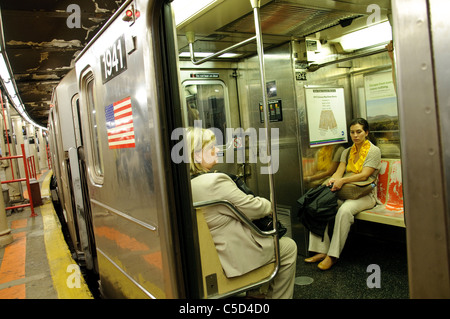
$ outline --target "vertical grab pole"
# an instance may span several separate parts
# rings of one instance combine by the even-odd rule
[[[22,154],[24,165],[25,176],[26,178],[27,189],[29,197],[30,206],[31,210],[31,214],[30,217],[35,217],[38,215],[36,214],[35,213],[32,198],[31,189],[30,185],[28,169],[27,165],[27,161],[25,151],[24,144],[21,144]]]
[[[267,155],[270,160],[268,167],[270,197],[272,208],[272,216],[274,224],[274,228],[278,231],[277,226],[277,220],[276,203],[272,164],[273,166],[273,159],[271,153],[271,136],[269,128],[268,96],[267,96],[265,75],[264,58],[264,52],[262,35],[259,10],[260,10],[260,0],[250,0],[253,9],[255,25],[255,29],[257,45],[257,50],[259,61],[262,94],[263,100],[264,128],[266,139]],[[278,268],[280,267],[280,263],[278,235],[277,234],[274,241],[275,247],[275,258]]]

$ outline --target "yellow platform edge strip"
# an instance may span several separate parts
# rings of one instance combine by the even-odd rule
[[[41,197],[49,197],[50,195],[50,183],[53,172],[54,171],[50,170],[47,173],[47,174],[42,183],[41,190]]]
[[[40,208],[44,226],[44,238],[47,256],[54,287],[58,295],[58,299],[94,299],[82,275],[78,276],[75,270],[77,264],[72,257],[69,249],[64,239],[59,221],[51,201],[47,201]],[[53,174],[51,169],[47,174],[42,184],[41,194],[50,194],[50,180]]]

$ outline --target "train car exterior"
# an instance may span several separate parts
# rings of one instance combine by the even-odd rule
[[[175,211],[173,205],[177,200],[173,189],[167,145],[167,130],[164,112],[165,101],[161,87],[163,71],[159,65],[163,63],[160,54],[159,26],[162,7],[162,3],[155,1],[128,1],[115,15],[95,39],[79,56],[75,65],[80,93],[81,111],[81,130],[84,137],[89,197],[96,243],[98,264],[102,292],[106,297],[149,298],[178,298],[184,296],[180,257],[180,245],[174,240],[177,236]],[[133,17],[129,22],[126,18],[126,10],[133,11]]]
[[[56,190],[58,199],[62,207],[62,211],[76,255],[76,259],[89,270],[97,271],[95,241],[92,231],[90,210],[86,207],[90,204],[86,201],[86,181],[80,171],[82,164],[78,161],[80,148],[82,144],[79,127],[78,117],[79,107],[79,96],[75,70],[71,70],[59,84],[54,91],[49,119],[50,145],[54,170],[54,174],[57,184]]]
[[[191,298],[218,297],[207,287],[218,285],[202,272],[203,257],[199,245],[196,211],[190,195],[189,167],[170,157],[179,140],[172,136],[177,129],[194,125],[196,120],[223,133],[219,170],[241,175],[253,190],[276,203],[276,217],[288,226],[288,235],[296,240],[300,254],[307,256],[308,233],[296,218],[296,201],[308,186],[308,171],[324,138],[312,135],[312,106],[328,107],[330,102],[318,96],[314,104],[314,90],[335,94],[342,114],[336,114],[339,130],[332,125],[318,130],[324,136],[334,129],[334,143],[346,144],[346,125],[354,117],[372,117],[374,139],[382,150],[383,160],[400,162],[403,191],[399,191],[403,206],[402,225],[406,225],[410,294],[412,298],[450,297],[448,158],[446,91],[446,62],[442,52],[448,52],[448,40],[443,40],[448,24],[439,13],[443,2],[421,0],[324,2],[313,4],[309,1],[253,1],[231,0],[217,1],[201,12],[175,26],[169,1],[129,0],[121,7],[76,59],[75,68],[55,90],[55,105],[49,116],[51,146],[59,197],[63,201],[72,240],[91,268],[99,273],[102,295],[113,298]],[[367,47],[346,52],[334,39],[370,24],[378,24],[377,18],[391,25],[396,56],[391,62],[385,48]],[[249,132],[263,132],[264,128],[276,131],[273,145],[278,161],[274,174],[258,174],[268,166],[266,160],[251,161],[251,149],[248,144]],[[258,48],[256,38],[247,40],[254,31],[252,5],[261,9],[258,15],[272,23],[263,25],[264,53]],[[204,62],[195,58],[196,51],[225,53],[226,47],[241,41],[246,43],[232,49],[240,55],[230,59],[206,58]],[[390,118],[387,124],[368,111],[369,98],[378,103],[389,103]],[[368,97],[370,83],[394,85],[385,97]],[[180,52],[189,53],[191,58],[178,58]],[[266,61],[261,73],[260,60]],[[317,17],[313,22],[304,17]]]

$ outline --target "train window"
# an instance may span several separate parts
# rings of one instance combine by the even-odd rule
[[[183,88],[185,107],[185,120],[188,126],[194,126],[194,121],[200,120],[203,128],[215,128],[220,130],[225,138],[226,129],[228,126],[230,116],[229,113],[228,96],[226,87],[222,81],[187,81],[183,83]]]
[[[86,79],[86,83],[85,87],[87,99],[87,112],[89,125],[90,141],[90,153],[89,157],[90,161],[90,168],[91,176],[93,180],[96,184],[103,184],[103,158],[101,150],[101,141],[99,138],[98,126],[97,109],[95,102],[94,95],[95,94],[94,87],[94,80],[92,76]]]
[[[76,142],[76,146],[78,147],[83,145],[82,138],[83,138],[81,128],[80,108],[79,97],[77,93],[73,98],[72,101],[72,112],[74,120],[74,126]]]

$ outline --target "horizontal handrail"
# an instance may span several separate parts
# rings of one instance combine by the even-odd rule
[[[256,41],[256,35],[252,37],[233,45],[227,48],[212,54],[200,60],[196,61],[193,44],[194,42],[194,33],[192,32],[188,32],[187,31],[186,36],[188,40],[190,53],[191,62],[195,65],[199,65],[210,60],[228,52],[248,44],[254,41]]]
[[[18,156],[12,156],[0,157],[0,160],[13,159],[21,158],[24,156],[20,155],[16,155]]]
[[[313,64],[309,65],[308,70],[310,72],[314,72],[320,68],[335,64],[344,62],[358,58],[360,58],[386,52],[389,51],[385,48],[383,48],[377,50],[365,52],[363,53],[347,57],[331,61],[320,64]]]
[[[5,210],[10,210],[18,208],[22,208],[31,206],[31,204],[29,203],[26,204],[16,205],[15,206],[5,207]]]
[[[27,179],[25,178],[21,178],[19,179],[15,179],[11,180],[1,181],[1,184],[5,184],[15,182],[20,182],[27,181]]]

